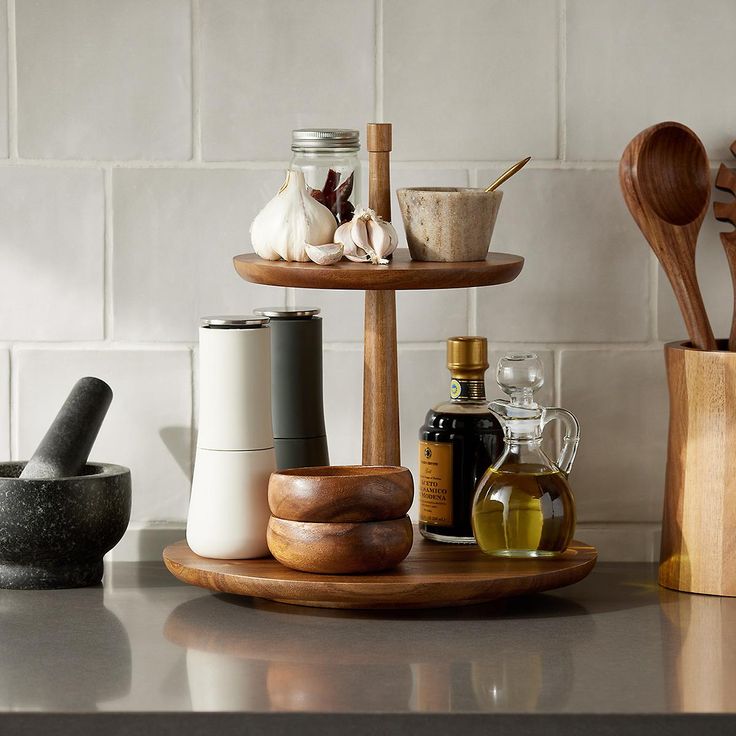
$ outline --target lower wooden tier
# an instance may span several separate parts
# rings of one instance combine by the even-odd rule
[[[534,593],[566,586],[583,579],[594,567],[597,557],[596,548],[576,540],[560,558],[545,559],[505,560],[486,556],[475,546],[440,544],[426,541],[416,532],[413,547],[408,557],[395,569],[376,574],[360,575],[324,575],[304,573],[286,568],[272,558],[249,560],[222,560],[202,558],[193,553],[184,540],[164,549],[164,562],[171,573],[183,582],[219,592],[263,598],[283,603],[316,607],[358,609],[437,608],[478,604],[501,598]]]

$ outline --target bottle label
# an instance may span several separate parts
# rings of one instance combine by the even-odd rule
[[[452,378],[450,385],[450,396],[453,401],[461,401],[465,400],[476,401],[480,401],[485,400],[485,385],[483,380],[462,379]]]
[[[419,441],[419,492],[420,496],[419,519],[421,523],[440,526],[453,526],[452,482],[453,460],[453,446],[449,443]]]

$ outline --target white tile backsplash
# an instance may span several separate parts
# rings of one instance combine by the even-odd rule
[[[90,374],[108,382],[113,391],[113,400],[91,455],[92,460],[124,465],[131,469],[133,491],[132,522],[185,520],[187,514],[191,472],[191,354],[187,348],[144,350],[119,349],[101,350],[29,349],[21,348],[13,353],[17,383],[14,387],[14,434],[17,459],[28,460],[77,379]]]
[[[29,158],[100,159],[190,159],[192,151],[191,84],[191,21],[189,0],[26,0],[16,3],[17,71],[18,81],[18,138],[20,155]]]
[[[736,24],[736,4],[731,0],[707,0],[697,3],[687,0],[567,0],[566,126],[568,158],[587,160],[618,160],[628,141],[642,129],[662,120],[676,120],[691,126],[701,137],[712,156],[726,159],[728,146],[736,135],[736,96],[728,93],[733,81],[732,71],[736,63],[736,45],[733,41]]]
[[[338,0],[310,0],[308,6],[296,0],[200,0],[202,20],[202,126],[204,158],[208,160],[282,160],[290,157],[291,129],[310,127],[336,127],[359,128],[363,139],[365,125],[373,116],[374,90],[374,3],[370,0],[351,0],[349,6]]]
[[[398,342],[431,342],[445,339],[453,335],[467,334],[467,290],[459,289],[428,291],[402,291],[396,293],[397,335]],[[319,306],[322,311],[324,342],[362,342],[364,329],[364,292],[358,291],[297,289],[296,294],[298,304]]]
[[[252,251],[249,234],[250,223],[259,210],[278,191],[284,173],[270,170],[226,170],[118,169],[113,175],[114,242],[113,259],[114,337],[119,340],[197,341],[198,318],[208,314],[235,314],[251,312],[255,307],[284,303],[283,289],[250,284],[239,277],[231,261],[234,255]]]
[[[701,135],[714,162],[736,163],[726,148],[736,136],[736,101],[729,91],[735,53],[736,4],[727,0],[355,0],[0,0],[0,458],[30,453],[75,379],[92,372],[110,380],[117,395],[95,451],[96,456],[133,467],[134,519],[117,559],[156,558],[162,544],[180,534],[187,507],[197,398],[194,394],[198,318],[208,313],[243,313],[268,304],[305,303],[323,307],[326,419],[333,463],[361,461],[363,292],[289,290],[250,284],[237,277],[231,257],[250,250],[249,222],[281,184],[294,127],[358,127],[365,157],[365,124],[375,119],[393,122],[392,215],[403,247],[405,240],[395,189],[406,186],[484,186],[512,162],[531,154],[534,162],[507,184],[491,249],[525,255],[525,268],[514,284],[474,290],[397,292],[402,459],[415,472],[417,431],[428,408],[446,397],[445,339],[455,334],[485,334],[492,350],[487,395],[497,395],[492,366],[505,349],[537,349],[548,371],[542,400],[579,413],[583,438],[572,480],[579,507],[579,537],[600,547],[601,559],[656,559],[668,414],[661,341],[685,337],[670,288],[623,203],[615,163],[631,136],[661,119],[680,119]],[[727,336],[733,303],[732,285],[713,217],[708,212],[698,246],[698,275],[716,335]]]
[[[102,172],[94,169],[19,167],[0,167],[0,340],[94,340],[103,338],[104,295],[103,284],[104,244],[104,185]]]
[[[666,454],[668,406],[663,350],[657,348],[640,350],[563,350],[561,357],[561,405],[576,414],[581,424],[581,440],[571,479],[580,522],[624,521],[659,522],[661,518]]]
[[[649,336],[649,252],[641,244],[641,235],[627,211],[620,194],[617,172],[610,170],[547,170],[526,168],[502,186],[504,193],[491,245],[492,250],[519,254],[527,259],[522,272],[512,284],[478,289],[478,327],[491,341],[608,342],[645,341]],[[481,181],[492,179],[495,172],[480,171]]]
[[[324,376],[324,400],[325,420],[330,460],[331,465],[343,465],[360,464],[362,455],[362,402],[363,380],[363,350],[338,350],[327,348],[324,352],[323,372]]]
[[[396,160],[494,160],[519,159],[526,155],[554,159],[557,154],[557,46],[559,9],[556,0],[527,0],[518,3],[501,0],[383,0],[384,119],[395,122],[393,151]]]
[[[0,350],[0,461],[7,461],[10,457],[10,354],[8,350]]]
[[[0,0],[0,158],[7,158],[9,153],[8,97],[8,47],[7,0]]]
[[[660,549],[661,527],[659,523],[634,523],[590,524],[582,523],[576,525],[575,538],[595,547],[598,552],[598,562],[658,562]]]

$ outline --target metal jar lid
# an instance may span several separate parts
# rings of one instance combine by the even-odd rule
[[[292,131],[292,152],[356,152],[360,150],[359,130],[347,129],[300,129]]]
[[[211,316],[200,318],[200,327],[216,329],[239,329],[260,328],[268,325],[269,319],[267,316],[255,314],[243,315]]]
[[[255,309],[253,313],[272,319],[308,319],[318,316],[321,310],[317,307],[306,306],[284,307],[271,306],[269,307],[263,307]]]

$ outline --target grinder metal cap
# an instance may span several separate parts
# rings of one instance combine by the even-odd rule
[[[273,319],[310,319],[316,317],[321,311],[319,307],[304,306],[286,307],[273,307],[260,307],[254,310],[254,314],[264,316]]]
[[[470,336],[457,336],[447,339],[447,365],[453,377],[468,380],[483,380],[485,373],[489,366],[487,348],[487,341],[486,337]]]
[[[243,329],[263,327],[268,325],[269,319],[267,316],[250,314],[251,315],[227,315],[209,316],[200,318],[200,327],[216,329]]]

